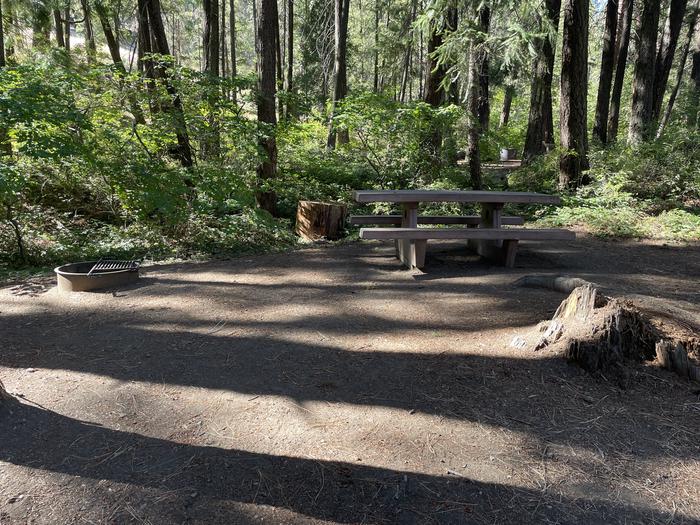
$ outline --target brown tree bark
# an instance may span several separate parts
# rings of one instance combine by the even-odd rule
[[[204,0],[203,4],[204,12],[203,54],[204,58],[203,65],[203,69],[205,73],[212,77],[219,77],[220,46],[219,29],[219,4],[218,0]]]
[[[3,6],[0,0],[0,67],[6,67],[5,39],[4,22]]]
[[[226,34],[226,0],[221,0],[220,5],[220,15],[219,19],[220,23],[219,25],[220,33],[220,75],[222,78],[226,78],[228,73],[228,52]]]
[[[180,162],[183,167],[188,168],[193,166],[194,162],[181,100],[169,77],[170,72],[167,66],[160,66],[152,72],[157,78],[162,80],[171,100],[161,108],[169,114],[172,120],[177,142],[176,146],[171,150],[171,155]],[[169,56],[170,52],[162,19],[160,0],[140,0],[140,6],[145,8],[144,17],[139,17],[140,22],[148,25],[139,29],[142,35],[150,34],[151,51],[160,55]]]
[[[230,49],[231,71],[231,78],[236,78],[237,74],[237,57],[236,34],[235,0],[230,0],[229,9],[229,29]],[[237,90],[234,88],[232,95],[234,102],[237,100]]]
[[[639,37],[633,82],[632,101],[628,134],[628,142],[632,145],[637,145],[650,138],[653,131],[652,115],[653,105],[653,90],[655,71],[655,61],[660,5],[659,0],[641,0],[641,11],[638,32]]]
[[[336,130],[333,120],[336,112],[337,104],[344,99],[348,92],[347,79],[347,64],[346,60],[347,50],[347,37],[349,10],[349,0],[335,0],[335,51],[334,84],[333,97],[327,144],[328,149],[334,149],[336,145],[336,141],[341,144],[347,143],[349,139],[347,130]]]
[[[55,30],[56,42],[58,47],[65,48],[65,42],[61,12],[59,9],[53,9],[54,25]]]
[[[448,7],[443,14],[443,19],[441,23],[436,19],[431,22],[430,31],[428,39],[426,57],[426,74],[424,92],[424,101],[434,107],[440,106],[447,98],[447,94],[443,88],[444,80],[448,69],[445,63],[439,64],[435,54],[442,45],[444,37],[447,33],[456,30],[457,22],[457,10],[453,7]]]
[[[68,53],[71,48],[71,22],[72,24],[70,3],[69,2],[64,10],[63,18],[64,26],[64,36],[65,48]]]
[[[692,129],[696,129],[700,128],[700,29],[696,35],[692,59],[692,66],[690,80],[691,80],[690,107],[688,122],[689,127]]]
[[[414,42],[411,27],[415,20],[417,8],[417,0],[412,0],[412,6],[410,14],[405,21],[403,30],[404,34],[411,33],[404,52],[400,92],[399,100],[404,103],[408,94],[408,91],[413,51],[413,46]]]
[[[485,46],[486,37],[488,33],[490,20],[490,14],[487,7],[482,6],[477,13],[477,31],[471,43],[469,65],[468,94],[467,100],[468,104],[468,129],[466,159],[468,163],[472,188],[476,190],[483,189],[480,155],[480,137],[484,130],[483,124],[484,98],[489,96],[483,93],[484,82],[482,78],[484,74],[487,53]]]
[[[656,137],[657,141],[661,137],[670,119],[677,96],[679,91],[688,57],[698,16],[698,9],[696,9],[690,18],[688,28],[688,33],[681,55],[677,70],[676,80],[673,88],[671,92],[667,106],[658,128]]]
[[[538,53],[533,65],[530,105],[528,123],[523,154],[523,161],[527,162],[546,152],[546,144],[554,143],[552,90],[553,74],[555,55],[555,40],[548,38],[543,38],[538,44]],[[559,24],[561,5],[561,0],[546,0],[546,11],[547,23],[551,24],[556,30]]]
[[[275,99],[276,95],[277,41],[278,14],[276,0],[259,0],[257,31],[258,66],[258,83],[257,116],[259,122],[269,127],[262,132],[259,145],[265,153],[265,157],[257,167],[258,187],[256,193],[256,199],[259,206],[272,214],[276,214],[276,192],[267,186],[276,176],[277,168],[277,149],[274,131],[277,121]]]
[[[374,31],[374,45],[373,68],[373,89],[374,93],[377,93],[379,89],[379,23],[380,17],[379,0],[375,0],[374,7],[375,20]]]
[[[215,112],[218,93],[211,85],[216,82],[220,74],[220,67],[221,51],[219,4],[219,0],[203,0],[204,16],[203,53],[204,60],[203,64],[204,72],[208,79],[210,84],[208,88],[207,101],[209,108],[209,115],[207,119],[209,130],[201,140],[201,148],[202,156],[209,159],[218,157],[220,153],[220,135]]]
[[[9,138],[8,130],[4,125],[0,125],[0,156],[8,156],[12,154],[12,147]],[[4,23],[4,19],[2,7],[2,1],[0,1],[0,69],[6,67],[5,40]]]
[[[481,134],[488,131],[490,122],[489,66],[489,56],[488,51],[484,45],[478,50],[477,57],[478,91],[477,107],[478,119]],[[481,40],[485,41],[488,35],[489,31],[491,16],[491,10],[486,4],[479,9],[478,17],[479,31],[483,33]]]
[[[510,118],[512,103],[514,92],[514,87],[510,85],[506,85],[504,95],[504,99],[499,121],[499,127],[502,128],[507,126],[509,122]]]
[[[671,0],[668,14],[662,39],[657,51],[655,66],[653,90],[653,101],[651,119],[658,122],[667,85],[686,10],[687,4],[687,0]]]
[[[622,91],[624,86],[624,78],[626,70],[631,30],[633,9],[633,0],[620,0],[621,2],[618,20],[615,56],[615,76],[611,96],[607,127],[607,143],[615,141],[618,136],[620,108]]]
[[[293,81],[294,49],[294,0],[287,0],[287,20],[286,35],[287,61],[286,66],[285,89],[288,95],[285,107],[285,118],[291,118],[295,112],[292,101],[290,96],[294,88]]]
[[[607,144],[607,127],[609,111],[610,96],[614,70],[615,46],[617,26],[618,0],[608,0],[605,13],[605,27],[603,37],[603,44],[595,116],[593,130],[593,136],[602,144]]]
[[[87,59],[89,63],[94,63],[96,56],[96,45],[93,25],[92,22],[92,11],[88,0],[81,0],[81,5],[83,13],[83,18],[85,38],[85,44]]]
[[[108,14],[101,2],[95,2],[95,11],[100,22],[110,55],[114,64],[122,73],[127,73],[121,57],[119,44],[110,23]]]
[[[138,69],[147,79],[155,79],[152,60],[146,56],[153,52],[150,28],[148,17],[148,11],[147,0],[137,0],[137,19],[138,27],[137,32],[138,48],[137,46],[138,58],[137,65]]]
[[[561,189],[569,189],[581,183],[582,172],[586,164],[586,133],[586,117],[588,54],[588,26],[589,4],[588,0],[564,0],[562,13],[563,21],[562,64],[560,94],[560,128],[561,148],[559,185]]]
[[[96,1],[94,5],[96,13],[104,34],[105,38],[113,63],[120,75],[126,76],[127,72],[121,57],[120,48],[110,23],[108,14],[104,6],[100,1]],[[129,94],[129,103],[134,119],[135,124],[145,124],[145,118],[135,94]]]

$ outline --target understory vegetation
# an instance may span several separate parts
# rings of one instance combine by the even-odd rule
[[[298,200],[349,201],[353,188],[470,188],[467,169],[455,161],[458,150],[464,149],[464,111],[456,105],[433,108],[422,102],[399,103],[381,95],[360,93],[347,98],[337,119],[351,130],[351,142],[334,150],[325,149],[326,117],[321,111],[278,126],[279,177],[271,183],[279,198],[279,218],[255,207],[255,167],[261,154],[257,147],[258,131],[250,111],[251,100],[217,106],[225,152],[217,161],[200,160],[187,171],[164,154],[162,144],[169,140],[170,122],[156,120],[148,126],[124,126],[121,105],[128,96],[142,94],[137,77],[118,79],[106,65],[102,72],[60,62],[59,57],[2,70],[0,81],[6,88],[1,110],[10,117],[9,135],[17,145],[17,156],[0,166],[0,196],[5,220],[0,224],[0,263],[6,268],[53,265],[63,261],[104,257],[160,259],[174,257],[218,256],[291,247],[298,243],[292,229]],[[563,207],[534,210],[514,210],[546,225],[580,227],[598,236],[647,237],[682,241],[700,241],[700,135],[672,126],[662,140],[632,150],[623,144],[590,153],[589,183],[564,197]],[[559,152],[554,151],[509,176],[508,190],[556,192]],[[192,135],[201,137],[210,132],[199,92],[210,87],[205,77],[179,69],[177,79]],[[507,127],[486,136],[481,145],[485,161],[496,159],[500,148],[516,146],[526,117],[515,115]],[[438,131],[447,145],[435,152],[430,139]],[[505,185],[485,174],[486,188],[502,189]],[[251,97],[244,78],[238,87]],[[371,212],[393,211],[379,204]]]
[[[298,8],[295,27],[291,4],[261,3],[260,21],[285,21],[282,39],[279,24],[259,28],[253,21],[256,3],[242,2],[193,4],[191,11],[149,0],[136,5],[96,0],[63,3],[39,0],[31,5],[0,0],[0,121],[0,273],[84,259],[107,258],[169,259],[218,256],[292,248],[300,243],[293,229],[298,200],[343,201],[351,212],[391,213],[389,205],[360,206],[352,203],[351,190],[435,188],[533,191],[562,194],[563,207],[511,207],[505,211],[523,215],[533,224],[576,228],[601,236],[700,242],[700,133],[697,120],[700,88],[700,40],[696,36],[697,8],[685,2],[662,2],[669,14],[664,39],[658,46],[662,70],[639,68],[639,51],[660,24],[632,43],[628,60],[611,63],[610,37],[600,26],[607,15],[606,32],[618,18],[621,30],[632,3],[615,12],[616,2],[597,3],[589,17],[588,2],[467,2],[457,10],[438,1],[426,6],[404,1],[392,7],[375,1],[372,12],[336,3],[322,0]],[[596,77],[577,92],[559,92],[574,72],[555,49],[581,44],[595,61],[602,55],[599,75],[617,73],[614,95],[619,112],[609,121],[621,130],[630,129],[629,137],[602,137],[600,107],[607,111],[609,94],[595,96]],[[635,120],[647,110],[633,105],[644,71],[663,77],[658,113],[667,99],[668,111],[657,137]],[[491,164],[505,147],[523,154],[527,162],[504,179]],[[571,5],[584,10],[589,32],[574,38],[558,26],[560,16],[572,16]],[[587,97],[585,122],[571,123],[559,118]],[[433,212],[474,212],[467,207],[433,205]],[[660,8],[652,2],[640,3],[645,15]],[[228,38],[224,22],[227,5],[231,16]],[[683,81],[683,72],[692,65],[692,78]],[[70,48],[70,34],[80,42]]]

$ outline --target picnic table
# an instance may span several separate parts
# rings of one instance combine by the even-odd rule
[[[503,228],[503,226],[517,226],[525,223],[521,217],[503,216],[502,211],[505,204],[512,203],[558,205],[560,200],[559,196],[527,192],[438,190],[360,190],[352,192],[354,200],[360,203],[385,202],[399,204],[402,208],[402,215],[373,215],[351,216],[350,223],[361,225],[388,225],[389,227],[360,228],[360,237],[364,239],[395,239],[397,257],[409,268],[423,268],[428,239],[466,239],[479,254],[506,266],[513,268],[518,242],[522,240],[574,240],[574,232],[562,229],[543,229]],[[418,216],[419,204],[427,202],[475,203],[480,205],[481,213],[477,216]],[[467,228],[419,228],[419,224],[436,225],[464,224]]]

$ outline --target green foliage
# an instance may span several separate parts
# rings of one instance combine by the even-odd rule
[[[288,222],[276,220],[254,208],[254,170],[259,158],[256,123],[242,114],[239,106],[220,94],[233,88],[234,83],[216,81],[180,68],[173,69],[172,80],[182,100],[193,146],[215,132],[221,137],[221,157],[200,160],[192,169],[184,169],[169,156],[175,140],[171,116],[165,111],[155,111],[147,125],[134,123],[132,108],[135,103],[144,109],[172,102],[162,82],[147,89],[137,77],[121,77],[108,67],[91,67],[45,59],[0,71],[0,126],[8,131],[15,152],[0,161],[0,207],[4,220],[0,224],[0,266],[46,265],[73,260],[106,257],[162,257],[236,253],[290,246],[294,241]],[[250,78],[235,81],[238,89],[250,85]],[[25,258],[20,260],[19,233]]]
[[[436,109],[421,102],[402,104],[374,94],[362,93],[347,98],[338,109],[335,125],[349,130],[351,139],[349,144],[330,150],[325,149],[327,128],[321,115],[315,114],[306,120],[288,123],[277,131],[281,176],[277,189],[281,208],[286,216],[292,216],[298,200],[349,200],[351,191],[358,188],[402,189],[424,187],[447,180],[452,188],[464,183],[465,174],[454,167],[455,143],[452,137],[454,124],[462,111],[453,106]],[[433,142],[435,135],[443,136],[445,147],[436,149]]]
[[[646,237],[684,241],[700,241],[700,215],[697,205],[700,194],[700,148],[697,135],[678,129],[669,131],[666,140],[643,145],[633,150],[623,145],[615,145],[606,150],[596,151],[591,154],[590,183],[582,187],[573,195],[564,196],[564,206],[546,211],[539,217],[542,223],[553,226],[580,226],[596,235],[622,237]],[[511,178],[512,189],[546,191],[556,187],[558,153],[553,153],[524,168]]]

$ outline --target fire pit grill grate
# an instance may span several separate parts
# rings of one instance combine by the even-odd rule
[[[87,275],[90,276],[95,272],[105,272],[129,270],[137,270],[139,267],[139,263],[134,260],[104,260],[100,259],[90,270]]]

